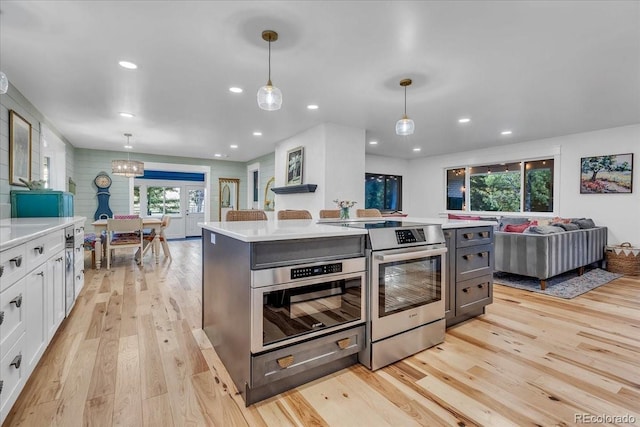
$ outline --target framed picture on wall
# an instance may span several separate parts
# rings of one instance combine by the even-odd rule
[[[12,110],[10,111],[9,130],[9,177],[10,185],[26,186],[27,185],[19,180],[31,181],[31,149],[32,129],[31,124],[16,112]]]
[[[286,185],[298,185],[303,184],[303,153],[304,155],[303,147],[298,147],[291,150],[287,151],[287,166]]]
[[[581,158],[581,180],[580,193],[585,194],[608,193],[632,193],[633,171],[633,153],[628,154],[620,154]]]

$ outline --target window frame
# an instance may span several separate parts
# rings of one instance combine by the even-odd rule
[[[398,212],[402,210],[403,206],[403,199],[402,195],[403,191],[403,176],[398,174],[393,174],[375,173],[365,172],[365,196],[364,198],[365,208],[373,208],[378,209],[382,212]],[[384,177],[383,202],[383,206],[386,206],[387,196],[387,183],[390,179],[394,178],[398,178],[398,209],[381,209],[377,207],[367,206],[366,186],[367,180],[371,177]]]
[[[443,204],[445,213],[460,214],[468,214],[491,215],[502,214],[517,215],[556,216],[560,206],[559,182],[560,172],[560,155],[557,153],[539,156],[533,156],[520,159],[515,159],[511,158],[503,160],[497,160],[487,159],[481,163],[477,163],[464,165],[448,166],[443,168],[444,185]],[[470,182],[471,175],[470,170],[472,168],[485,167],[498,164],[511,164],[514,163],[520,163],[520,202],[518,211],[494,211],[472,210],[470,204],[471,199]],[[526,171],[524,166],[528,163],[544,161],[552,159],[553,165],[551,172],[551,211],[525,211],[525,199],[526,195],[525,178]],[[449,189],[448,174],[449,171],[463,169],[465,174],[464,189],[463,209],[448,209],[448,187]]]

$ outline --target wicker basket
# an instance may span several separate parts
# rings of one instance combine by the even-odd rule
[[[605,251],[608,271],[628,275],[640,275],[640,248],[635,248],[628,242],[624,242],[619,245],[611,246],[607,246]]]

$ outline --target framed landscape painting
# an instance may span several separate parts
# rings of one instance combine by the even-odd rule
[[[287,168],[286,185],[299,185],[303,183],[302,177],[303,175],[303,147],[297,147],[287,152]]]
[[[581,180],[580,193],[585,194],[610,193],[632,193],[633,171],[633,153],[628,154],[620,154],[581,158]]]
[[[9,179],[10,185],[26,186],[27,185],[19,180],[31,181],[31,124],[16,112],[12,110],[10,111],[9,130]]]

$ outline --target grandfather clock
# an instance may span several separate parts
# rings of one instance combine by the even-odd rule
[[[94,216],[94,220],[105,219],[113,217],[113,213],[109,207],[109,200],[110,196],[109,189],[112,184],[112,181],[109,175],[105,172],[101,172],[95,177],[94,182],[97,188],[97,192],[98,206]]]

